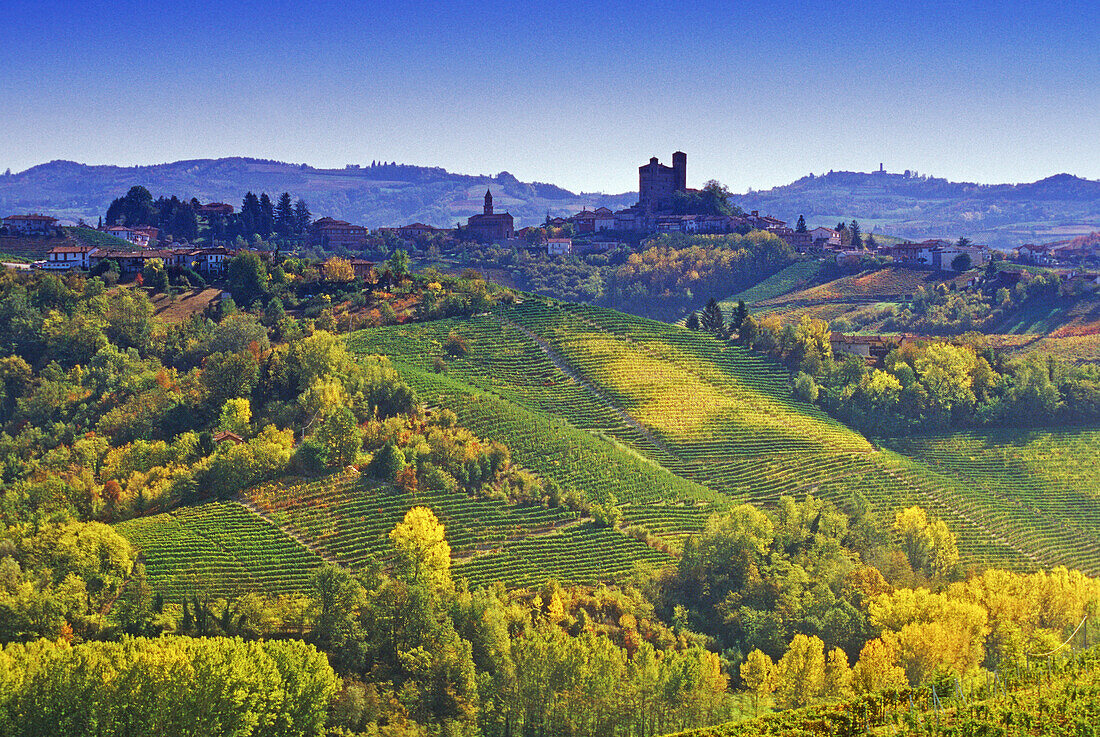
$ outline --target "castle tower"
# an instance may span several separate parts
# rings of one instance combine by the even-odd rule
[[[494,213],[493,199],[490,190],[487,189],[484,200],[484,207],[483,211],[484,215],[493,215]]]
[[[684,191],[687,189],[686,184],[686,152],[678,151],[673,154],[672,158],[674,177],[674,191]]]

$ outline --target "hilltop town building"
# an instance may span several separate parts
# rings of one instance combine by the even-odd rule
[[[686,154],[677,150],[673,155],[673,165],[670,167],[660,164],[657,157],[652,157],[648,164],[639,167],[639,207],[648,212],[671,209],[675,192],[686,192]]]
[[[491,192],[487,189],[484,200],[483,214],[473,215],[468,219],[466,228],[470,234],[480,241],[496,242],[502,242],[514,237],[514,225],[513,216],[508,213],[495,213]]]
[[[3,218],[3,222],[9,233],[21,235],[51,235],[56,229],[57,219],[47,216],[32,214],[28,215],[14,215]]]
[[[360,247],[369,233],[364,226],[353,225],[347,222],[334,219],[330,217],[324,217],[314,222],[311,228],[312,243],[323,247],[332,248],[338,247],[353,248]]]

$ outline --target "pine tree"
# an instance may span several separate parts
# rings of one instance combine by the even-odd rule
[[[849,229],[851,233],[851,239],[850,243],[853,250],[862,250],[863,246],[863,242],[861,234],[861,230],[858,221],[854,220],[849,224]]]
[[[731,317],[730,327],[734,330],[740,330],[745,320],[748,316],[748,311],[744,301],[740,300],[734,313]]]
[[[800,214],[797,221],[796,226],[795,232],[799,233],[803,233],[808,232],[807,226],[803,215]]]
[[[267,238],[274,231],[275,219],[274,206],[270,198],[266,193],[262,193],[259,200],[261,216],[259,232],[262,237]]]
[[[295,234],[300,235],[304,235],[308,232],[312,219],[312,215],[307,204],[303,199],[299,198],[295,205]]]
[[[296,227],[296,218],[293,203],[289,192],[284,192],[279,198],[278,202],[275,207],[274,217],[275,223],[275,231],[284,238],[294,234]]]
[[[241,234],[247,238],[259,232],[260,224],[262,217],[262,213],[259,200],[253,192],[249,191],[243,198],[240,216]]]
[[[724,317],[720,308],[713,296],[707,303],[700,316],[700,326],[703,331],[711,333],[718,334],[722,331],[724,324]]]

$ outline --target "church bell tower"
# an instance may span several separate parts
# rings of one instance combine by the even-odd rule
[[[491,191],[487,189],[484,200],[484,207],[483,211],[484,215],[494,215],[493,199],[491,193]]]

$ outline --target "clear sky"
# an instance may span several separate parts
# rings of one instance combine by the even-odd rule
[[[688,152],[689,187],[714,177],[737,191],[765,188],[829,170],[910,169],[959,181],[1025,182],[1063,171],[1100,180],[1100,3],[1079,1],[717,2],[536,2],[246,1],[170,3],[0,0],[0,167],[17,171],[53,159],[126,165],[236,155],[339,167],[378,159],[482,175],[507,170],[521,179],[553,182],[574,190],[616,192],[637,188],[637,166],[657,154],[666,164],[676,148]]]

